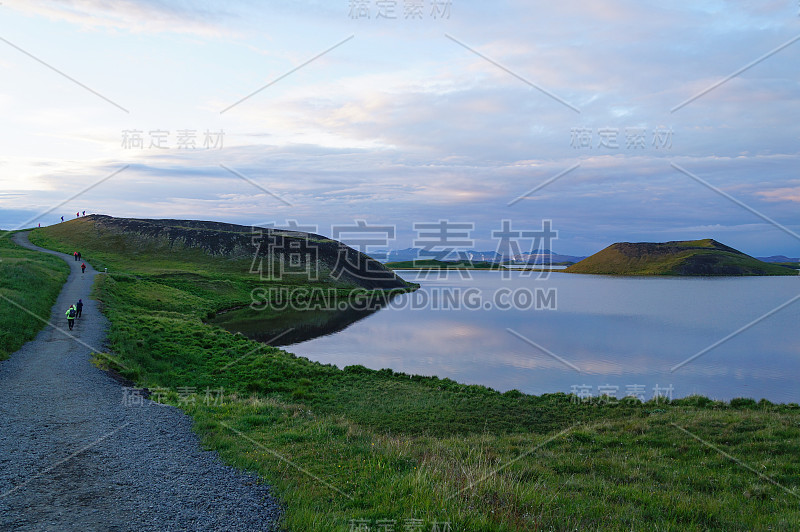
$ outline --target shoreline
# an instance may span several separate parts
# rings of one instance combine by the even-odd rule
[[[283,528],[346,530],[353,520],[380,519],[449,523],[452,530],[503,530],[539,528],[630,528],[631,518],[662,528],[784,527],[797,513],[795,501],[723,457],[710,459],[705,441],[766,467],[762,472],[794,491],[798,483],[793,471],[800,439],[799,406],[744,399],[725,403],[694,395],[666,402],[621,401],[617,404],[579,404],[563,393],[532,396],[513,390],[501,393],[486,386],[461,384],[451,379],[369,369],[357,364],[338,369],[203,323],[205,312],[241,304],[256,285],[244,275],[221,271],[215,258],[174,256],[159,265],[103,248],[115,273],[103,277],[97,289],[111,323],[109,336],[120,374],[157,391],[159,400],[179,407],[192,416],[207,448],[217,450],[226,464],[256,472],[274,487],[285,506]],[[56,246],[100,250],[94,232],[65,234]],[[694,517],[688,521],[672,510],[676,500]],[[173,271],[193,271],[192,277],[164,275],[165,264]],[[566,486],[570,490],[542,490],[542,486]],[[209,387],[221,393],[202,398]],[[196,390],[193,402],[182,390]],[[497,471],[495,463],[514,465]],[[757,496],[742,498],[743,489]],[[275,457],[291,457],[291,465]]]

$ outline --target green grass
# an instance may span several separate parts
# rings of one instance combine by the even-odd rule
[[[201,250],[176,247],[172,250],[166,250],[162,242],[149,242],[143,237],[134,238],[129,234],[96,231],[94,224],[89,217],[70,220],[69,222],[31,231],[30,240],[37,245],[71,254],[75,248],[80,250],[84,258],[91,261],[92,266],[101,271],[106,267],[111,272],[132,272],[179,277],[191,281],[193,275],[242,274],[248,272],[251,265],[250,260],[227,260],[218,258],[214,260]]]
[[[0,322],[0,360],[6,359],[26,342],[34,338],[46,324],[40,319],[49,320],[51,310],[69,273],[69,267],[64,261],[56,257],[22,248],[11,240],[11,234],[5,233],[0,236]]]
[[[727,409],[707,410],[674,407],[651,409],[651,414],[574,426],[550,435],[473,433],[465,435],[432,436],[377,432],[350,423],[346,418],[319,414],[303,406],[270,399],[226,400],[224,405],[213,407],[200,404],[189,407],[208,446],[220,450],[224,459],[242,468],[255,470],[277,486],[287,506],[287,525],[297,530],[347,530],[350,519],[422,520],[427,523],[449,521],[453,530],[772,530],[796,529],[800,521],[797,499],[770,481],[796,490],[800,467],[794,458],[800,433],[796,415]],[[740,464],[686,434],[682,428],[737,459]],[[282,457],[307,470],[303,475]],[[763,477],[748,470],[741,463],[757,470]]]
[[[783,490],[800,488],[800,407],[741,399],[728,404],[695,397],[664,403],[624,401],[614,404],[586,404],[564,394],[530,396],[514,391],[504,393],[443,379],[352,366],[341,370],[262,345],[204,322],[218,310],[248,304],[251,290],[266,284],[255,276],[225,268],[219,258],[197,253],[181,261],[180,256],[115,255],[89,230],[60,234],[49,229],[37,231],[34,240],[66,249],[79,248],[89,258],[100,254],[112,273],[100,277],[96,289],[111,324],[109,339],[113,354],[100,356],[98,362],[153,390],[157,398],[178,405],[192,415],[205,447],[218,451],[227,463],[256,472],[274,487],[286,506],[283,525],[290,530],[350,530],[351,520],[367,519],[375,530],[379,519],[394,520],[396,531],[417,518],[431,531],[434,522],[449,522],[452,530],[537,530],[608,529],[709,530],[796,529],[800,524],[799,499]]]

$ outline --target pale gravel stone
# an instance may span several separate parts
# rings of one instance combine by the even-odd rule
[[[143,406],[123,405],[123,386],[89,363],[91,349],[103,351],[107,321],[98,310],[98,302],[89,298],[96,271],[88,263],[85,275],[72,257],[33,246],[28,241],[26,233],[18,233],[14,239],[26,247],[61,256],[72,267],[70,275],[49,318],[52,324],[66,331],[65,310],[82,297],[85,306],[72,334],[79,342],[49,325],[6,361],[0,362],[0,530],[231,530],[274,530],[282,509],[279,503],[256,477],[222,464],[216,453],[201,450],[190,418],[174,407],[157,405],[146,400]]]

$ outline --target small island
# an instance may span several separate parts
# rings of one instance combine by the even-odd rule
[[[662,243],[636,243],[622,242],[613,244],[564,270],[568,273],[619,275],[664,275],[687,276],[747,276],[798,275],[798,271],[789,267],[765,262],[711,239],[688,241],[673,241]]]

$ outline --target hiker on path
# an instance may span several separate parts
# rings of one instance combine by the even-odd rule
[[[77,254],[77,260],[81,261],[80,260],[82,259],[82,255],[81,252],[78,251]]]
[[[82,273],[85,273],[86,266],[85,263],[82,263],[81,266]]]
[[[77,312],[74,306],[70,306],[66,312],[67,322],[68,320],[68,326],[70,331],[73,330],[74,322],[76,315]]]
[[[78,252],[76,250],[73,254],[74,258],[74,261],[78,261],[79,260],[78,256]]]
[[[82,314],[82,310],[83,306],[82,299],[79,299],[79,300],[75,306],[76,308],[76,318],[80,318]]]

